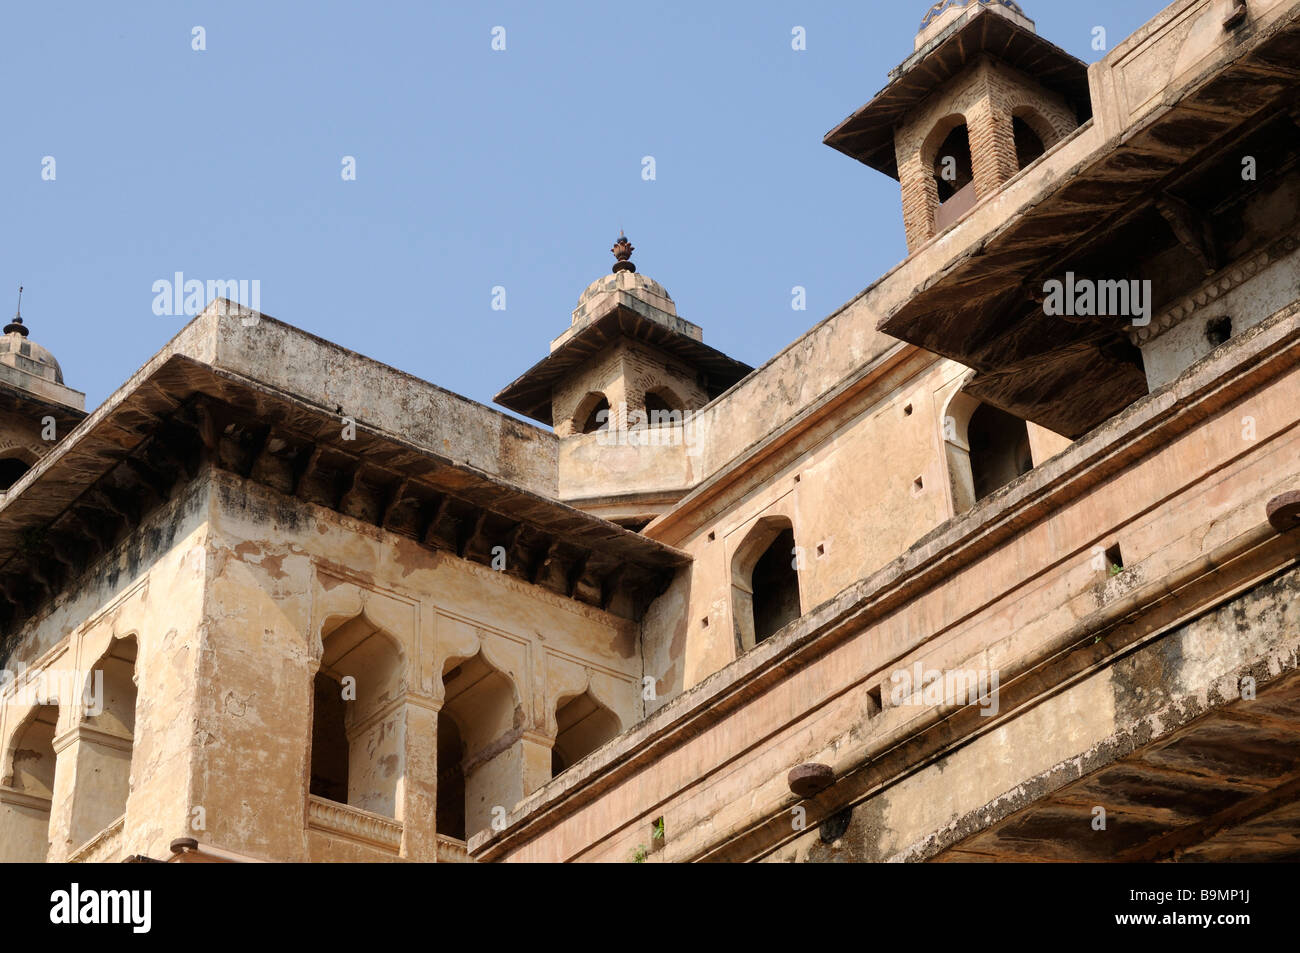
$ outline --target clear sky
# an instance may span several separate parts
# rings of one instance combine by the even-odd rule
[[[929,0],[805,2],[378,2],[62,2],[5,2],[0,9],[3,215],[0,231],[0,308],[9,316],[19,282],[32,338],[50,348],[93,409],[189,320],[154,314],[154,282],[182,272],[186,278],[259,280],[263,312],[482,402],[545,355],[587,283],[608,272],[620,226],[637,248],[633,261],[672,293],[682,317],[704,326],[705,342],[757,367],[902,259],[905,252],[897,183],[821,144],[822,136],[885,85],[887,72],[907,56]],[[1094,27],[1104,27],[1111,48],[1162,8],[1162,0],[1022,0],[1042,35],[1090,63],[1105,55],[1092,49]],[[791,288],[807,288],[807,311],[791,310]],[[795,26],[806,31],[806,51],[791,49]],[[342,179],[344,156],[355,157],[355,181]],[[505,311],[491,308],[496,286],[506,288]],[[505,51],[491,49],[497,26],[504,28]],[[642,178],[645,156],[654,157],[654,181]],[[198,25],[207,49],[193,50]]]

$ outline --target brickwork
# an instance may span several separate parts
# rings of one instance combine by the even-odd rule
[[[626,399],[623,387],[621,346],[616,344],[608,347],[585,363],[580,374],[571,375],[556,386],[552,396],[552,418],[556,434],[561,437],[579,433],[585,421],[575,419],[580,409],[586,417],[586,397],[592,393],[602,393],[609,402],[612,414],[617,414],[619,407]]]
[[[964,120],[969,132],[977,202],[992,194],[1019,172],[1012,120],[1019,117],[1033,129],[1048,150],[1077,127],[1077,119],[1066,101],[1025,74],[991,58],[982,56],[941,90],[929,97],[897,131],[895,144],[902,191],[904,222],[909,251],[915,251],[934,237],[939,195],[934,173],[937,152],[947,135]]]
[[[627,421],[619,405],[625,404],[628,412],[644,410],[647,392],[663,389],[673,396],[669,402],[686,410],[698,410],[708,402],[708,395],[689,366],[654,348],[632,340],[624,340],[607,348],[583,366],[581,373],[573,375],[555,388],[552,399],[554,427],[557,435],[563,437],[580,433],[587,410],[586,399],[591,393],[603,393],[610,404],[612,417],[620,426],[627,426]]]

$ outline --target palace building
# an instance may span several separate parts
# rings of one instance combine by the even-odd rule
[[[884,89],[825,136],[827,146],[898,182],[909,256],[756,370],[704,343],[708,321],[636,269],[626,236],[537,363],[496,395],[506,415],[223,299],[212,304],[89,415],[52,355],[30,339],[46,316],[15,317],[0,339],[0,856],[7,861],[1117,861],[1300,858],[1300,0],[1176,0],[1090,67],[1054,45],[1013,0],[948,0],[934,4]],[[1060,307],[1065,286],[1103,307]]]

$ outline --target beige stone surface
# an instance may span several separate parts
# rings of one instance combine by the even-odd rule
[[[538,396],[517,380],[519,400],[549,402],[555,426],[544,431],[256,313],[215,302],[70,433],[46,447],[30,415],[54,397],[38,388],[0,393],[0,452],[32,466],[0,501],[0,688],[0,860],[104,862],[171,856],[175,838],[196,839],[177,861],[512,862],[1177,859],[1187,852],[1285,859],[1295,825],[1272,808],[1300,775],[1296,754],[1298,538],[1269,524],[1266,505],[1300,486],[1300,189],[1294,163],[1300,140],[1278,51],[1300,37],[1300,0],[1252,0],[1246,26],[1225,29],[1226,1],[1177,0],[1089,70],[1095,117],[1078,129],[1062,96],[991,56],[979,55],[898,125],[896,143],[911,256],[722,394],[703,369],[735,370],[654,280],[624,270],[590,284],[551,354],[585,353]],[[1262,131],[1283,155],[1256,190],[1182,213],[1139,180],[1113,222],[1074,227],[1081,244],[1055,264],[1132,259],[1132,222],[1165,227],[1137,264],[1161,284],[1151,325],[1084,327],[1142,382],[1096,425],[1054,429],[1081,401],[1038,373],[1073,356],[1014,350],[1051,326],[1001,322],[1008,307],[1034,312],[1029,247],[1062,240],[1051,202],[1093,213],[1124,169],[1159,160],[1188,197],[1224,171],[1219,140]],[[977,202],[949,228],[932,230],[933,147],[957,116],[971,128]],[[628,416],[664,387],[691,417],[643,442],[618,438]],[[960,311],[962,344],[984,338],[989,366],[961,363],[924,335],[947,304]],[[1032,107],[1047,154],[1017,170],[1010,121]],[[1260,110],[1231,119],[1215,83],[1246,73]],[[830,766],[834,784],[809,799],[792,793],[787,772],[807,762]],[[1039,382],[1031,414],[993,401],[999,382]],[[1109,840],[1079,834],[1098,800],[1125,819]],[[615,434],[577,434],[597,393],[612,403]],[[618,325],[586,354],[583,333],[624,311],[651,331]],[[917,40],[919,50],[981,12],[948,11]],[[27,688],[67,674],[58,693],[34,700]],[[1191,750],[1220,766],[1197,781]],[[1197,797],[1170,807],[1172,781]],[[1205,333],[1229,315],[1224,341]],[[81,693],[100,679],[98,707]]]

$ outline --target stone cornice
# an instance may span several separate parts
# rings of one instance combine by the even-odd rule
[[[4,804],[47,812],[51,810],[51,798],[31,794],[6,785],[0,787],[0,804]]]
[[[1291,254],[1300,246],[1300,232],[1294,232],[1275,241],[1265,248],[1243,257],[1217,273],[1196,289],[1167,308],[1148,325],[1130,330],[1130,339],[1137,346],[1149,343],[1250,280],[1274,262]]]
[[[133,747],[133,740],[131,736],[108,730],[83,722],[53,739],[52,747],[56,754],[60,753],[75,742],[88,742],[111,749],[129,752]]]

